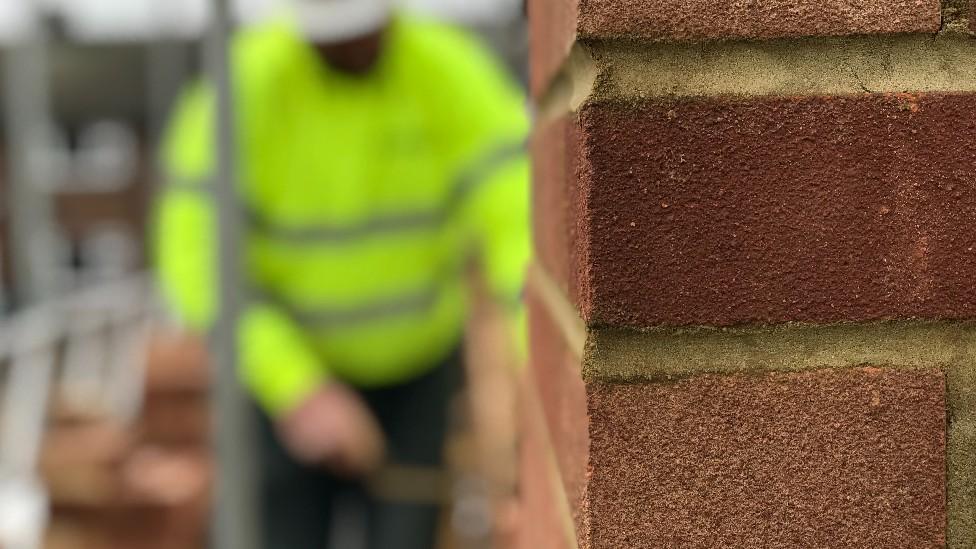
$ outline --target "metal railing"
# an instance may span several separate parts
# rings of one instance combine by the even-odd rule
[[[141,410],[150,330],[159,317],[149,277],[140,275],[88,289],[32,307],[0,321],[0,547],[7,549],[37,549],[41,546],[48,515],[48,498],[38,472],[38,467],[51,412],[56,406],[92,418],[104,418],[126,425],[135,420]]]

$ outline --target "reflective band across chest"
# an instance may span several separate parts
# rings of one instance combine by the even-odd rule
[[[290,303],[284,303],[279,299],[272,298],[268,299],[286,311],[293,320],[304,328],[311,330],[362,325],[395,318],[423,314],[435,306],[445,287],[442,283],[398,296],[363,304],[359,306],[343,308],[317,307],[298,307]]]
[[[252,210],[249,216],[250,226],[264,236],[292,244],[314,244],[351,242],[382,235],[404,232],[429,230],[439,228],[447,220],[447,213],[443,211],[419,211],[372,218],[360,224],[345,227],[320,225],[299,227],[292,227],[272,224]]]
[[[491,150],[474,162],[458,176],[447,199],[441,207],[380,215],[366,219],[358,224],[344,226],[321,224],[298,226],[292,226],[269,219],[253,208],[249,214],[251,226],[263,236],[291,244],[303,245],[314,244],[341,244],[359,241],[364,239],[405,232],[415,232],[437,230],[449,220],[458,207],[500,168],[524,154],[525,148],[524,142],[504,144]]]

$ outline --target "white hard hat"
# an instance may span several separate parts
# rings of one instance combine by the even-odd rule
[[[392,0],[294,0],[295,15],[299,27],[308,39],[319,42],[338,42],[365,35],[380,29],[389,21],[392,9]]]

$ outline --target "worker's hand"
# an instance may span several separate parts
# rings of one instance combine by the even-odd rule
[[[342,384],[334,382],[315,390],[302,404],[278,420],[278,430],[285,446],[295,458],[301,462],[312,465],[321,464],[336,473],[348,476],[357,476],[371,472],[380,466],[385,454],[385,445],[381,430],[374,416],[360,396]]]

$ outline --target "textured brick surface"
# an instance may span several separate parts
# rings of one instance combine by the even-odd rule
[[[577,512],[581,500],[586,471],[588,454],[588,425],[586,391],[581,375],[581,359],[570,349],[541,299],[530,284],[527,292],[530,344],[529,361],[535,389],[538,395],[565,490],[573,512]]]
[[[171,392],[154,392],[147,395],[140,421],[141,434],[146,439],[158,444],[189,445],[206,445],[210,439],[211,417],[210,400],[208,395],[189,391],[175,391]]]
[[[976,539],[976,430],[976,345],[976,322],[934,322],[900,321],[862,324],[849,323],[828,325],[786,325],[715,330],[627,330],[616,328],[596,328],[589,331],[584,378],[624,383],[669,380],[704,374],[750,374],[835,368],[851,368],[866,364],[880,364],[909,369],[927,368],[937,365],[945,371],[948,410],[946,471],[947,477],[949,547],[953,549],[970,548]]]
[[[575,270],[582,264],[578,248],[578,232],[576,211],[579,204],[577,172],[579,164],[579,137],[578,124],[575,117],[567,115],[551,122],[542,122],[536,129],[530,142],[533,161],[533,200],[534,204],[533,227],[537,259],[559,284],[561,290],[568,296],[574,296],[577,292],[577,281],[580,276]]]
[[[527,0],[527,7],[529,26],[530,91],[535,98],[544,94],[565,59],[575,39],[575,31],[578,13],[577,8],[578,0]]]
[[[845,0],[812,0],[801,2],[793,0],[766,0],[759,2],[722,2],[711,0],[584,0],[579,7],[579,33],[585,37],[633,36],[667,40],[711,39],[760,39],[781,37],[840,35],[939,31],[941,21],[941,4],[939,0],[899,0],[856,2]],[[548,2],[558,6],[562,1]]]
[[[947,33],[937,37],[921,34],[798,39],[757,42],[729,41],[724,42],[648,44],[640,41],[608,41],[588,45],[589,64],[581,53],[573,56],[572,67],[598,75],[592,98],[639,99],[653,97],[856,95],[868,90],[895,92],[976,92],[976,66],[970,61],[976,57],[976,40],[958,33]],[[577,103],[590,81],[584,77],[570,80]]]
[[[200,533],[206,530],[205,501],[200,501],[192,508],[135,507],[114,509],[109,512],[94,512],[90,510],[77,508],[56,508],[55,518],[48,531],[45,547],[49,549],[195,549],[207,546],[205,536]]]
[[[564,492],[559,485],[560,481],[548,435],[532,376],[523,376],[520,386],[520,412],[519,416],[520,430],[519,475],[520,512],[516,548],[521,549],[573,549],[571,518],[567,516],[568,508]]]
[[[942,21],[940,0],[900,0],[851,3],[846,0],[813,0],[805,2],[786,0],[769,0],[761,2],[720,2],[706,0],[528,0],[531,74],[530,87],[533,96],[538,98],[546,92],[564,62],[577,35],[582,39],[630,37],[672,41],[760,39],[813,36],[840,36],[903,33],[933,33],[939,31]]]
[[[589,322],[642,326],[665,325],[727,325],[797,321],[820,323],[898,318],[961,319],[976,317],[976,185],[976,93],[907,95],[867,94],[857,96],[788,98],[651,100],[639,103],[594,103],[581,112],[586,165],[581,174],[585,203],[577,215],[584,219],[589,246],[582,309]]]
[[[859,369],[748,376],[703,376],[669,384],[591,385],[592,475],[588,490],[592,548],[727,547],[750,548],[840,547],[904,548],[945,547],[945,382],[939,370]]]
[[[976,3],[971,0],[943,0],[943,28],[948,31],[953,32],[976,32],[976,21],[972,18],[976,12]]]
[[[161,330],[153,334],[149,341],[146,387],[147,392],[176,392],[191,391],[205,392],[209,389],[210,377],[207,344],[205,339],[186,333],[174,333]]]

